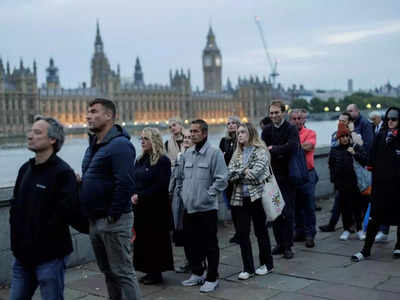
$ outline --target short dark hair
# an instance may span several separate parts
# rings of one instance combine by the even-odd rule
[[[201,131],[204,133],[208,133],[208,126],[207,122],[201,119],[197,119],[192,121],[191,120],[191,124],[196,124],[200,125]]]
[[[286,108],[286,107],[283,101],[279,100],[273,100],[268,107],[268,113],[270,110],[271,106],[275,106],[280,107],[281,111],[281,112],[285,112]]]
[[[346,111],[342,112],[341,111],[341,115],[347,116],[348,117],[348,121],[350,122],[354,120],[352,118],[350,114],[351,113],[349,113]]]
[[[54,139],[55,139],[55,143],[53,145],[53,149],[56,154],[60,150],[64,143],[65,137],[63,126],[57,119],[51,117],[47,117],[39,115],[34,116],[34,122],[36,122],[42,120],[48,123],[49,124],[48,131],[48,137]]]
[[[89,102],[88,105],[90,107],[96,104],[100,104],[105,108],[110,111],[111,111],[112,115],[112,119],[115,120],[116,116],[116,107],[113,101],[103,98],[95,98],[95,99]]]

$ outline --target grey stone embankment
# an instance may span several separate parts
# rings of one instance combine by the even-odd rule
[[[0,188],[0,285],[10,282],[11,271],[12,255],[10,248],[9,233],[9,200],[12,194],[12,187],[7,188]],[[328,159],[328,155],[329,147],[315,149],[315,167],[319,177],[319,181],[316,188],[316,198],[323,199],[329,198],[333,191],[333,187],[329,180]],[[69,266],[71,267],[90,262],[94,260],[94,254],[92,250],[88,236],[71,229],[72,239],[73,239],[74,251],[69,260]],[[219,220],[226,220],[230,219],[230,213],[227,209],[224,203],[221,203],[219,213]]]

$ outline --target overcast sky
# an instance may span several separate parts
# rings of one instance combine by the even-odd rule
[[[223,82],[228,76],[236,84],[238,76],[268,75],[270,71],[253,16],[259,16],[271,54],[278,62],[279,81],[284,85],[301,84],[310,89],[346,89],[347,79],[353,78],[355,89],[376,87],[390,80],[396,86],[400,84],[400,0],[176,0],[0,0],[0,56],[5,60],[10,60],[11,66],[18,65],[21,56],[25,65],[32,64],[33,59],[37,60],[40,84],[45,81],[45,69],[48,65],[50,56],[54,58],[63,87],[72,88],[84,81],[90,83],[90,63],[94,50],[96,19],[99,21],[106,54],[113,69],[120,63],[122,77],[132,77],[136,55],[140,57],[146,83],[169,84],[169,69],[191,69],[193,87],[203,87],[201,56],[210,22],[216,35],[216,40],[223,57]]]

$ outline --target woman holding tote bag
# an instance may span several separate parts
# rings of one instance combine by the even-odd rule
[[[270,174],[270,156],[265,144],[261,141],[255,128],[251,123],[244,123],[239,126],[237,133],[238,144],[229,165],[229,174],[228,179],[233,185],[233,193],[230,203],[234,211],[237,218],[237,231],[239,238],[240,245],[243,264],[243,271],[239,274],[238,279],[245,280],[255,275],[265,275],[272,271],[273,267],[273,260],[271,252],[270,238],[266,226],[266,215],[261,201],[265,180]],[[260,266],[255,270],[250,239],[250,229],[251,221],[253,221],[253,225],[259,248],[259,254]]]

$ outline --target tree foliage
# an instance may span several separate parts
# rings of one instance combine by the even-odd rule
[[[329,107],[329,111],[335,111],[336,107],[339,107],[340,111],[344,111],[349,104],[355,104],[362,110],[375,110],[384,109],[389,107],[394,106],[400,107],[400,97],[395,98],[393,97],[389,97],[375,96],[369,93],[361,92],[357,92],[338,101],[333,98],[329,98],[326,102],[316,97],[312,98],[310,103],[303,99],[297,99],[292,102],[291,107],[294,108],[304,108],[312,112],[324,112],[325,107]]]

